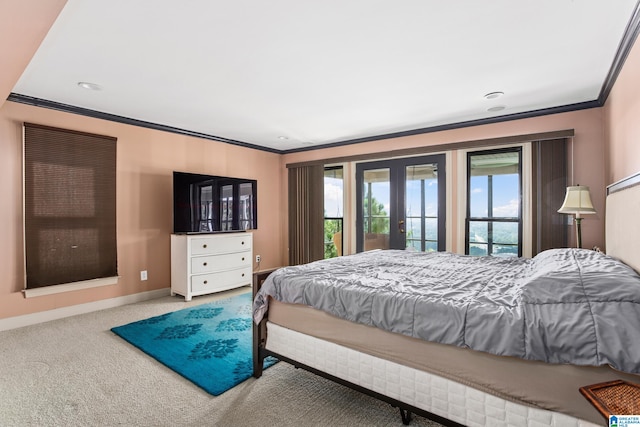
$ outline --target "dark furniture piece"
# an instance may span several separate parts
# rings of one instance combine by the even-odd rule
[[[640,385],[621,380],[618,380],[581,387],[579,390],[582,394],[603,416],[607,421],[610,415],[635,415],[640,414]]]
[[[263,368],[262,364],[264,359],[260,357],[259,350],[260,348],[264,347],[266,334],[265,322],[261,322],[260,326],[252,322],[253,328],[253,371],[261,373]],[[255,298],[256,294],[264,282],[270,274],[281,267],[275,267],[277,268],[264,269],[253,273],[252,300]],[[261,334],[260,328],[264,329]]]

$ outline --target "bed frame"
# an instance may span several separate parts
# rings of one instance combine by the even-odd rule
[[[266,348],[266,325],[267,319],[263,319],[259,327],[254,327],[253,370],[253,377],[258,378],[262,376],[264,358],[271,356],[290,364],[297,368],[300,368],[369,396],[388,403],[394,407],[399,409],[401,419],[404,425],[409,425],[413,414],[417,414],[446,426],[457,427],[464,427],[464,425],[450,420],[441,416],[378,392],[371,389],[347,380],[323,370],[297,361],[278,352],[271,351]],[[306,336],[309,341],[302,344],[314,346],[321,345],[326,342],[316,338]],[[350,352],[359,353],[349,349]],[[276,324],[270,327],[278,327]]]
[[[403,424],[409,425],[413,413],[447,426],[454,426],[495,424],[490,412],[497,410],[490,402],[511,411],[519,419],[526,419],[528,423],[559,426],[596,427],[593,423],[555,412],[513,403],[448,379],[411,368],[399,368],[410,371],[403,381],[403,387],[411,390],[405,395],[392,391],[377,389],[374,384],[363,381],[356,375],[355,380],[329,366],[321,366],[317,358],[306,358],[305,351],[309,348],[321,348],[325,354],[334,354],[336,344],[270,324],[270,328],[277,331],[277,342],[267,344],[268,313],[259,325],[254,327],[254,338],[253,359],[254,377],[259,378],[262,374],[263,359],[272,356],[293,365],[388,403],[399,409]],[[640,233],[636,216],[640,208],[640,172],[607,187],[606,218],[606,253],[620,260],[640,272]],[[478,405],[482,401],[485,406],[480,411],[482,421],[464,419],[446,405],[440,407],[426,405],[414,396],[426,382],[432,387],[425,393],[444,393],[444,399],[451,398],[446,389],[458,390],[454,400],[463,401],[465,405]],[[339,361],[344,362],[350,357],[380,366],[387,362],[397,371],[396,364],[354,350],[341,347]],[[257,273],[254,283],[254,296],[265,279],[273,270]],[[439,384],[440,389],[433,389],[433,384]],[[466,424],[460,423],[451,419],[458,419]]]

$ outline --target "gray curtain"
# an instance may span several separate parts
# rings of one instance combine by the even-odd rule
[[[324,258],[324,184],[324,169],[323,164],[291,168],[289,170],[289,265],[298,265],[318,260]]]

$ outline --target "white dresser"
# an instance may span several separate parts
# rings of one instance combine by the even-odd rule
[[[171,296],[178,294],[184,296],[186,301],[190,301],[192,297],[226,290],[252,284],[252,234],[248,232],[230,233],[195,235],[172,234],[171,239]]]

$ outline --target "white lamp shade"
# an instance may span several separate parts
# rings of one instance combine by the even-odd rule
[[[567,189],[564,201],[561,207],[558,211],[559,213],[568,214],[574,214],[578,215],[583,214],[595,214],[596,212],[591,201],[590,194],[588,186],[573,186],[567,187]]]

